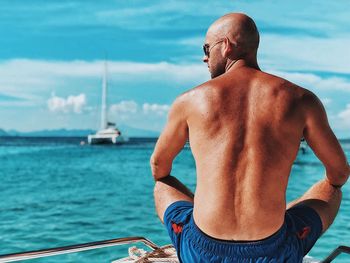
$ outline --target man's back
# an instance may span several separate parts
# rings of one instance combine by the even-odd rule
[[[256,58],[259,41],[259,33],[253,20],[244,14],[232,13],[219,18],[208,29],[203,47],[204,54],[203,61],[207,64],[212,80],[182,95],[175,100],[169,112],[167,124],[158,140],[151,158],[152,174],[156,182],[154,191],[156,208],[159,217],[166,227],[181,261],[187,262],[301,262],[320,236],[332,223],[338,211],[342,196],[340,188],[348,179],[350,168],[340,145],[330,127],[322,104],[314,94],[287,81],[260,71]],[[326,178],[315,184],[303,195],[286,206],[285,198],[288,179],[302,136],[306,139],[311,148],[326,168]],[[197,184],[195,196],[178,180],[170,175],[174,158],[182,149],[188,139],[196,162]],[[229,242],[233,241],[250,241],[248,242]]]
[[[283,225],[285,210],[285,192],[292,164],[298,152],[300,141],[303,135],[304,122],[302,100],[304,90],[282,79],[251,68],[241,67],[232,72],[227,73],[187,93],[189,107],[188,114],[189,138],[192,151],[196,161],[197,175],[197,186],[194,205],[194,219],[198,226],[206,233],[214,237],[231,240],[254,240],[266,237],[277,231]]]

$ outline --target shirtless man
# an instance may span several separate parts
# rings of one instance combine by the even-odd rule
[[[171,107],[167,123],[157,143],[151,159],[152,173],[156,182],[154,194],[158,216],[165,224],[179,257],[182,262],[249,262],[301,262],[303,257],[311,248],[319,237],[332,224],[341,203],[341,187],[348,179],[350,169],[343,151],[328,123],[325,111],[319,99],[311,92],[283,79],[261,71],[257,63],[257,51],[259,43],[259,34],[253,20],[244,14],[233,13],[223,16],[212,24],[208,30],[205,41],[203,62],[207,63],[212,79],[178,97]],[[291,169],[297,154],[303,136],[325,167],[326,177],[312,187],[299,199],[286,206],[286,190]],[[186,187],[170,174],[173,160],[189,139],[195,161],[197,173],[197,186],[194,196]]]

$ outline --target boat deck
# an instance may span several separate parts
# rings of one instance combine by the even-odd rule
[[[151,241],[143,237],[127,237],[125,238],[119,238],[107,240],[93,242],[61,247],[40,250],[24,252],[2,255],[0,255],[0,262],[13,262],[32,259],[36,258],[47,257],[64,254],[74,253],[89,250],[120,245],[131,244],[141,242],[152,250],[148,251],[134,247],[130,247],[128,256],[114,261],[111,263],[152,262],[169,262],[178,263],[179,261],[177,257],[175,248],[171,245],[162,246],[160,247]],[[332,252],[326,259],[319,261],[307,256],[304,258],[303,263],[328,263],[333,261],[339,254],[344,253],[350,254],[350,247],[344,246],[340,246]]]

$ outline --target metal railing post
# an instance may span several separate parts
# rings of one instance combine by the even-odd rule
[[[323,263],[329,263],[333,261],[339,254],[344,253],[350,254],[350,247],[344,246],[340,246],[334,250],[327,258],[320,262]]]
[[[149,240],[143,237],[127,237],[125,238],[121,238],[99,241],[86,243],[66,246],[59,247],[25,252],[0,255],[0,262],[12,262],[21,260],[25,260],[43,257],[72,253],[89,250],[120,245],[122,245],[140,242],[144,243],[145,245],[154,250],[159,248],[158,246]]]

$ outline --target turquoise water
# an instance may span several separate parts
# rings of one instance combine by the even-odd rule
[[[160,245],[170,243],[165,230],[159,222],[155,214],[152,194],[153,182],[149,167],[149,158],[155,144],[154,140],[132,140],[128,144],[114,147],[79,145],[82,138],[0,138],[0,182],[0,237],[1,241],[0,254],[40,249],[128,236],[145,236]],[[338,245],[350,245],[350,183],[344,187],[344,198],[339,215],[330,229],[317,243],[309,255],[322,259]],[[310,151],[306,154],[298,156],[293,168],[287,195],[289,201],[299,196],[314,183],[323,177],[323,167]],[[126,255],[128,246],[122,246],[28,261],[26,262],[108,262]],[[193,159],[189,148],[185,148],[175,161],[172,173],[194,190],[195,187],[195,168]],[[342,144],[348,158],[350,157],[350,141],[343,141]],[[334,262],[350,262],[350,256],[344,255]]]

